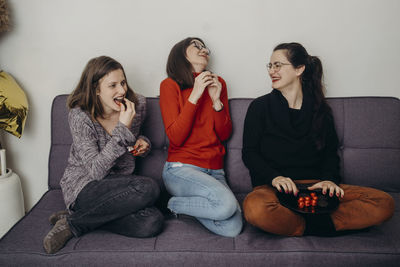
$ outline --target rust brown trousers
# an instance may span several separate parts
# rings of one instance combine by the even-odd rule
[[[336,231],[361,229],[375,225],[378,225],[387,220],[393,215],[394,209],[394,201],[392,197],[385,192],[372,188],[343,184],[338,185],[344,190],[344,197],[340,199],[339,207],[331,214],[331,218],[335,227]],[[300,215],[281,205],[276,195],[277,190],[270,186],[264,185],[255,187],[254,190],[247,195],[243,203],[243,207],[245,219],[251,224],[267,232],[279,235],[294,236],[299,236],[303,235],[305,228],[305,219]],[[319,182],[318,180],[296,180],[295,183],[304,183]]]

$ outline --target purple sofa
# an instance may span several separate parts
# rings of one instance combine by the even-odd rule
[[[345,183],[375,187],[389,192],[394,198],[397,205],[393,218],[382,225],[365,230],[337,237],[283,237],[265,233],[246,223],[240,235],[235,238],[227,238],[212,234],[191,217],[181,215],[178,219],[167,216],[164,231],[157,237],[145,239],[131,238],[99,230],[71,240],[64,248],[54,255],[47,255],[42,246],[42,239],[51,228],[47,220],[51,213],[65,208],[60,189],[59,182],[67,162],[71,138],[67,120],[66,95],[59,95],[53,101],[51,121],[51,147],[49,161],[49,189],[31,211],[16,224],[0,241],[0,266],[130,266],[134,265],[163,266],[327,266],[400,266],[400,213],[398,207],[400,203],[400,102],[398,98],[380,97],[335,98],[327,99],[333,110],[341,146],[339,151],[342,161],[342,174]],[[241,203],[252,188],[248,171],[243,164],[241,157],[243,123],[247,108],[252,99],[230,99],[230,106],[233,123],[233,133],[227,144],[227,153],[225,167],[229,184]],[[157,179],[162,186],[161,172],[167,153],[168,142],[164,130],[157,98],[148,98],[148,116],[143,131],[152,140],[153,150],[146,158],[138,162],[137,172]],[[161,202],[165,202],[168,198],[163,198]]]

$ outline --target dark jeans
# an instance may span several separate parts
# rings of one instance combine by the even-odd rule
[[[122,235],[133,237],[149,237],[157,235],[161,231],[163,224],[163,216],[159,210],[153,206],[159,194],[160,190],[158,184],[150,178],[133,175],[110,175],[101,180],[88,183],[79,194],[72,208],[73,213],[67,218],[72,232],[76,237],[99,228]]]

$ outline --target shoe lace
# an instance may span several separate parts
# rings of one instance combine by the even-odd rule
[[[59,233],[65,230],[69,230],[68,224],[66,222],[62,221],[59,224],[57,221],[57,223],[49,233],[48,236],[50,238]]]

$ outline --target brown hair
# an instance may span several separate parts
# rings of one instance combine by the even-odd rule
[[[99,87],[99,80],[114,70],[122,69],[126,81],[125,72],[121,64],[112,58],[105,56],[100,56],[90,60],[83,71],[79,83],[67,99],[67,107],[71,109],[75,107],[79,107],[83,110],[89,112],[92,118],[103,117],[104,111],[101,103],[97,94]],[[131,89],[126,80],[127,86],[126,98],[133,102],[137,106],[137,98],[133,90]]]
[[[174,45],[170,52],[167,63],[166,69],[168,77],[172,79],[178,83],[181,89],[192,88],[194,84],[193,70],[191,63],[187,60],[186,55],[186,51],[189,46],[193,40],[199,40],[204,46],[204,42],[200,38],[194,37],[189,37]]]
[[[287,58],[292,65],[297,68],[303,65],[306,66],[301,78],[302,89],[310,92],[314,98],[314,103],[313,112],[314,112],[312,124],[313,135],[318,149],[321,149],[325,147],[326,136],[326,131],[324,121],[327,118],[332,121],[333,119],[332,111],[326,100],[324,92],[325,88],[323,82],[323,69],[322,64],[319,58],[314,56],[309,55],[305,48],[301,44],[294,42],[290,43],[281,43],[274,48],[274,51],[281,50],[285,50]]]

